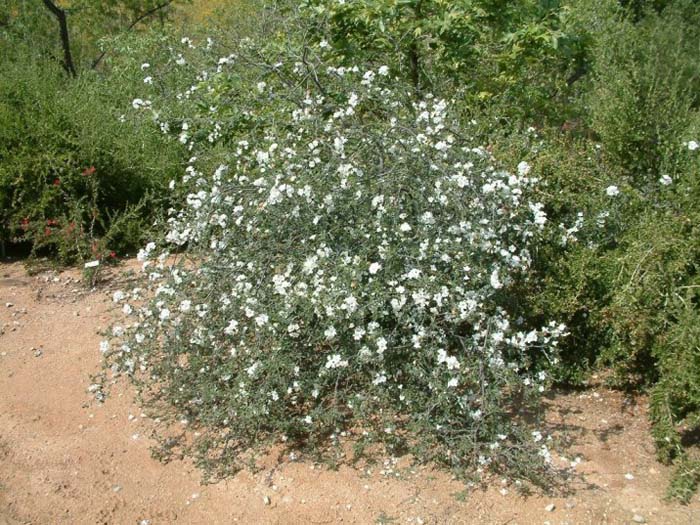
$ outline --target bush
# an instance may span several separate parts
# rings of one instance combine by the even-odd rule
[[[532,192],[537,183],[526,162],[510,173],[469,137],[469,127],[455,120],[449,102],[427,95],[416,101],[412,86],[390,75],[388,68],[337,67],[323,60],[323,50],[305,47],[279,54],[249,43],[200,75],[197,90],[190,90],[183,139],[197,154],[179,185],[186,193],[187,206],[171,214],[165,245],[150,244],[141,254],[154,298],[141,304],[143,290],[114,295],[133,322],[113,328],[114,339],[101,345],[115,371],[129,374],[161,421],[185,421],[190,431],[180,440],[163,435],[164,451],[191,453],[211,476],[223,475],[242,466],[249,450],[256,452],[282,440],[293,451],[307,451],[340,460],[345,443],[354,442],[357,453],[378,442],[394,455],[410,451],[417,460],[442,462],[461,476],[490,470],[543,484],[549,473],[549,451],[541,433],[525,422],[525,411],[536,403],[548,380],[530,368],[533,352],[554,358],[564,327],[552,322],[535,326],[526,323],[519,312],[530,274],[533,245],[547,220]],[[210,176],[201,172],[197,162],[213,155],[226,161]],[[174,264],[166,264],[171,249],[186,248],[186,256]],[[221,131],[210,141],[212,128]]]
[[[585,120],[590,127],[587,134],[600,143],[566,141],[560,146],[544,147],[534,165],[549,185],[549,197],[543,200],[553,221],[576,226],[578,213],[582,214],[576,240],[563,250],[554,242],[539,253],[538,266],[543,287],[536,297],[537,311],[560,315],[573,332],[560,353],[565,367],[557,372],[560,379],[581,381],[590,363],[612,367],[611,383],[632,391],[650,389],[650,417],[660,460],[678,462],[678,474],[670,488],[671,494],[687,500],[697,485],[697,466],[693,459],[692,433],[698,429],[700,395],[693,386],[697,380],[698,265],[700,260],[697,226],[700,222],[696,141],[700,128],[697,93],[699,62],[697,51],[697,11],[691,2],[673,2],[658,12],[648,12],[636,24],[613,11],[613,18],[602,22],[594,44]],[[605,192],[611,185],[616,188],[611,197]]]
[[[57,65],[25,56],[23,60],[5,61],[0,66],[0,242],[29,242],[34,254],[50,254],[65,262],[101,257],[112,251],[124,253],[146,242],[147,231],[163,204],[158,204],[167,184],[184,162],[186,152],[178,143],[152,131],[152,125],[123,118],[133,97],[129,94],[144,85],[141,75],[114,75],[106,77],[94,72],[86,72],[76,79],[67,78]]]
[[[339,59],[351,63],[361,57],[374,64],[388,64],[394,72],[409,80],[418,91],[455,90],[454,86],[460,86],[463,100],[471,109],[497,107],[511,118],[543,122],[549,120],[560,123],[566,120],[573,79],[579,76],[585,64],[586,32],[570,16],[570,9],[561,2],[533,2],[528,0],[512,2],[496,2],[488,0],[446,2],[441,0],[401,1],[378,2],[371,0],[358,0],[351,2],[337,2],[325,0],[308,0],[303,3],[309,16],[316,24],[315,33],[331,47]]]

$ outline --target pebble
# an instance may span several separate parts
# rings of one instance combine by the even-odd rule
[[[638,514],[636,514],[632,517],[632,521],[636,523],[646,523],[646,521],[644,517]]]
[[[7,302],[6,305],[7,308],[10,308],[14,306],[14,304],[10,302]]]
[[[268,495],[264,496],[263,501],[265,505],[269,505],[271,504],[271,500]]]
[[[627,473],[624,475],[625,479],[629,480],[633,480],[634,479],[634,475],[630,473]]]
[[[545,510],[548,512],[552,512],[556,509],[555,504],[551,503],[545,507]]]

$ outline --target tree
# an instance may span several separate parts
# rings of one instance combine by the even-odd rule
[[[65,11],[50,0],[43,0],[45,6],[57,20],[59,27],[60,37],[64,56],[63,67],[71,76],[76,77],[76,72],[72,56],[66,13]]]
[[[43,0],[43,4],[48,11],[56,20],[58,24],[62,53],[62,66],[70,76],[76,77],[77,73],[76,61],[69,30],[69,18],[75,18],[81,29],[81,39],[89,42],[86,52],[95,53],[95,42],[104,36],[133,30],[140,24],[157,14],[161,15],[161,21],[167,13],[168,8],[177,0],[79,0],[71,3],[70,7],[65,7],[55,0]],[[32,8],[22,1],[15,9],[17,13],[33,15],[35,13],[26,13]],[[105,55],[107,51],[103,49],[98,56],[90,61],[90,65],[93,69],[98,66]],[[12,14],[10,9],[6,20],[3,25],[11,24]]]

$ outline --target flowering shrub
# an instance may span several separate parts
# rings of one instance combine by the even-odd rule
[[[524,161],[513,174],[502,169],[487,149],[471,142],[468,127],[454,119],[449,102],[429,95],[415,101],[412,87],[391,77],[387,68],[333,67],[309,50],[268,57],[248,43],[238,56],[228,56],[198,75],[199,82],[177,100],[190,100],[188,116],[158,114],[159,122],[184,122],[176,133],[201,159],[192,159],[182,180],[170,186],[185,193],[186,206],[172,212],[163,244],[150,243],[141,253],[149,296],[141,289],[116,296],[131,322],[114,328],[114,339],[101,346],[114,370],[131,375],[162,421],[181,421],[190,427],[186,440],[164,440],[170,453],[180,446],[217,476],[241,466],[247,452],[281,440],[292,450],[343,454],[342,443],[351,440],[359,451],[368,443],[383,443],[391,454],[411,451],[418,460],[443,462],[459,473],[494,470],[537,481],[548,471],[549,452],[541,433],[526,426],[521,414],[545,390],[547,375],[530,370],[532,352],[555,358],[557,343],[565,330],[562,325],[527,326],[518,315],[519,293],[526,289],[534,244],[548,218],[531,194],[538,181]],[[199,163],[215,153],[228,159],[211,173],[201,172]],[[135,104],[135,111],[154,111],[157,101]],[[172,249],[186,251],[175,263],[169,257]]]

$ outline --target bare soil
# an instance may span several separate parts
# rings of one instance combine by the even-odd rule
[[[93,290],[86,289],[77,270],[29,275],[21,263],[0,263],[0,525],[69,523],[74,524],[330,524],[334,523],[459,524],[603,524],[632,523],[687,524],[700,523],[700,504],[697,497],[687,506],[665,502],[663,496],[671,471],[655,461],[646,414],[646,399],[626,400],[623,395],[596,384],[586,391],[553,395],[547,402],[547,424],[558,445],[556,459],[561,464],[579,460],[570,494],[522,496],[496,479],[485,489],[465,490],[465,485],[452,479],[449,474],[424,468],[400,469],[401,464],[361,470],[345,466],[336,471],[304,461],[274,464],[255,475],[244,471],[228,481],[202,486],[200,472],[185,460],[162,464],[149,455],[151,424],[141,413],[127,384],[117,384],[104,404],[98,403],[88,391],[92,376],[100,371],[99,334],[117,314],[110,298],[121,273],[133,263],[114,271],[110,281]]]

